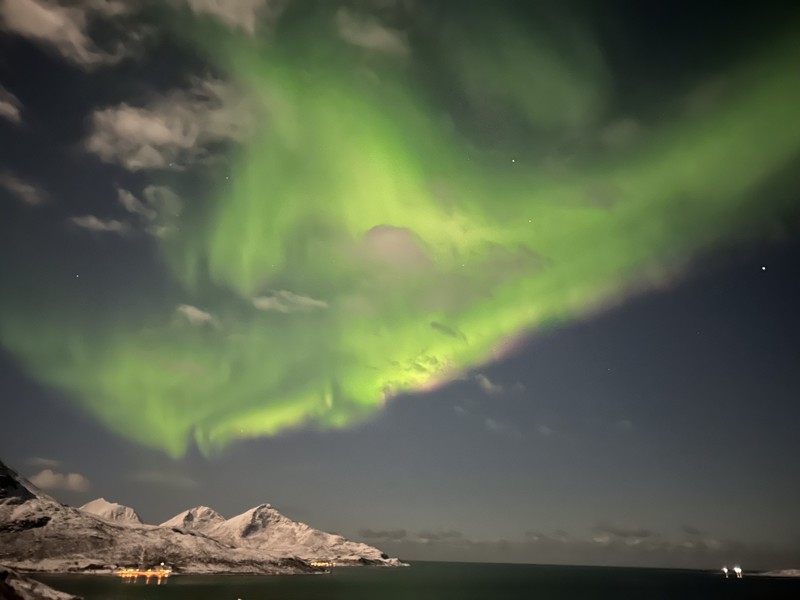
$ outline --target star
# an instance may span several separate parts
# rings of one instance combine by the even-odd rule
[[[766,271],[766,266],[762,266],[761,269],[762,271]]]

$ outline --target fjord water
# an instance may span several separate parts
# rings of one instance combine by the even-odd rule
[[[112,576],[80,575],[49,575],[38,578],[60,590],[83,596],[87,600],[395,600],[492,600],[657,599],[745,599],[800,598],[800,580],[752,576],[740,580],[726,579],[719,573],[698,571],[470,563],[414,563],[410,568],[342,568],[329,575],[285,576],[175,576],[161,586],[125,583]]]

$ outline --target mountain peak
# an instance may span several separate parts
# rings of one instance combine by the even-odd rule
[[[110,502],[103,498],[99,498],[83,505],[78,509],[83,511],[113,522],[121,522],[133,524],[141,524],[142,522],[135,510],[129,507],[114,502]]]
[[[54,501],[51,497],[45,494],[35,486],[24,478],[20,477],[18,473],[8,467],[0,460],[0,504],[20,504],[32,499],[41,499]]]
[[[196,530],[204,532],[225,521],[225,518],[213,509],[206,506],[198,506],[186,510],[161,524],[162,527],[172,527]]]

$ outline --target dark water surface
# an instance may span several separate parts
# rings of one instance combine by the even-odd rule
[[[174,576],[161,586],[125,583],[112,576],[80,575],[49,575],[36,577],[58,589],[83,596],[87,600],[398,600],[480,600],[669,599],[800,599],[800,579],[747,576],[742,580],[726,579],[720,574],[697,571],[551,566],[449,563],[414,563],[410,568],[342,568],[329,575],[277,576]]]

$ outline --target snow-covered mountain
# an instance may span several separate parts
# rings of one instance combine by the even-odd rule
[[[43,493],[0,461],[0,563],[23,570],[38,571],[73,571],[111,569],[122,566],[165,562],[180,572],[209,573],[222,572],[275,574],[308,572],[312,570],[306,563],[296,559],[277,557],[271,554],[246,548],[235,548],[196,532],[183,529],[109,521],[81,510],[63,505]]]
[[[129,507],[117,503],[109,502],[102,497],[80,506],[79,510],[95,515],[109,521],[136,524],[143,524],[135,510]]]
[[[342,565],[375,565],[400,566],[401,562],[382,553],[379,549],[318,530],[287,518],[268,504],[258,506],[228,520],[209,507],[198,507],[183,512],[159,526],[142,524],[133,509],[101,499],[92,502],[79,509],[63,505],[41,491],[0,462],[0,564],[32,571],[68,571],[97,570],[164,562],[180,572],[205,573],[295,573],[312,571],[308,561],[332,561]]]
[[[198,532],[232,546],[249,548],[277,556],[293,556],[309,561],[330,561],[340,565],[369,564],[395,566],[400,564],[397,559],[390,558],[379,549],[363,543],[350,541],[343,537],[318,530],[304,523],[294,521],[285,516],[269,504],[262,504],[227,520],[218,513],[206,507],[199,507],[188,510],[165,522],[162,526],[182,527],[188,530]]]

